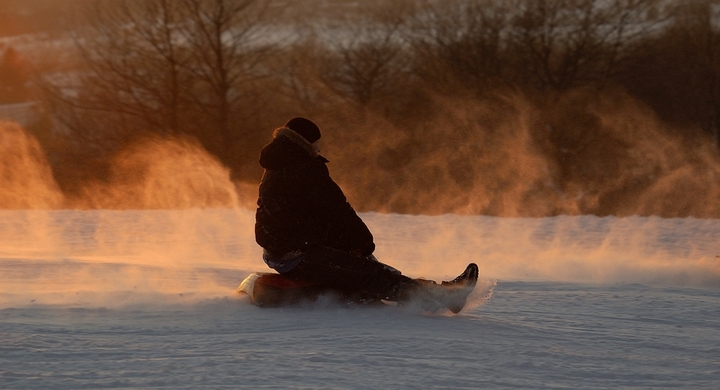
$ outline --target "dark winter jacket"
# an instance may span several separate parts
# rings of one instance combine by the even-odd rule
[[[331,178],[326,166],[327,160],[314,151],[312,145],[301,136],[288,128],[280,128],[275,131],[273,141],[261,150],[260,164],[265,170],[260,186],[255,228],[256,242],[274,256],[281,256],[290,252],[303,251],[318,245],[330,247],[347,252],[357,251],[361,254],[368,255],[374,251],[373,237],[369,230],[347,201],[341,189]]]

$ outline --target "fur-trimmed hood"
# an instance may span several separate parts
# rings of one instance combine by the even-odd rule
[[[295,161],[310,158],[319,158],[326,162],[328,161],[318,154],[312,144],[299,134],[292,130],[286,127],[280,127],[275,130],[273,134],[273,141],[262,149],[260,157],[260,165],[266,169],[276,170]]]

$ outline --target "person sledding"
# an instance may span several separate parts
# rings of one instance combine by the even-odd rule
[[[446,308],[456,313],[462,309],[478,278],[478,267],[471,263],[457,279],[438,284],[432,281],[409,278],[394,268],[377,261],[373,254],[375,249],[373,236],[366,225],[347,201],[343,192],[330,176],[327,166],[328,160],[319,154],[320,129],[310,119],[296,117],[274,131],[272,141],[261,150],[260,164],[264,169],[257,204],[255,231],[256,242],[263,248],[263,261],[285,278],[324,287],[340,293],[361,294],[369,299],[393,301],[401,304],[414,300],[420,302],[423,308],[430,311]]]

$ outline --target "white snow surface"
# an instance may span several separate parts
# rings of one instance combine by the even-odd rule
[[[240,209],[158,211],[82,211],[0,210],[0,389],[131,389],[344,388],[350,389],[483,388],[665,388],[720,389],[720,220],[598,217],[593,216],[516,219],[458,215],[424,216],[366,213],[361,215],[375,235],[378,258],[411,276],[442,280],[453,278],[471,261],[480,265],[481,279],[468,307],[458,315],[430,315],[394,307],[346,307],[330,301],[304,307],[265,309],[254,307],[234,289],[252,271],[267,271],[253,237],[254,212]]]

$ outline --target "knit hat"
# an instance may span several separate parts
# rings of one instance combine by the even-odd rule
[[[313,143],[321,138],[320,130],[317,125],[308,119],[300,117],[295,117],[287,122],[284,126],[303,136],[308,142]]]

